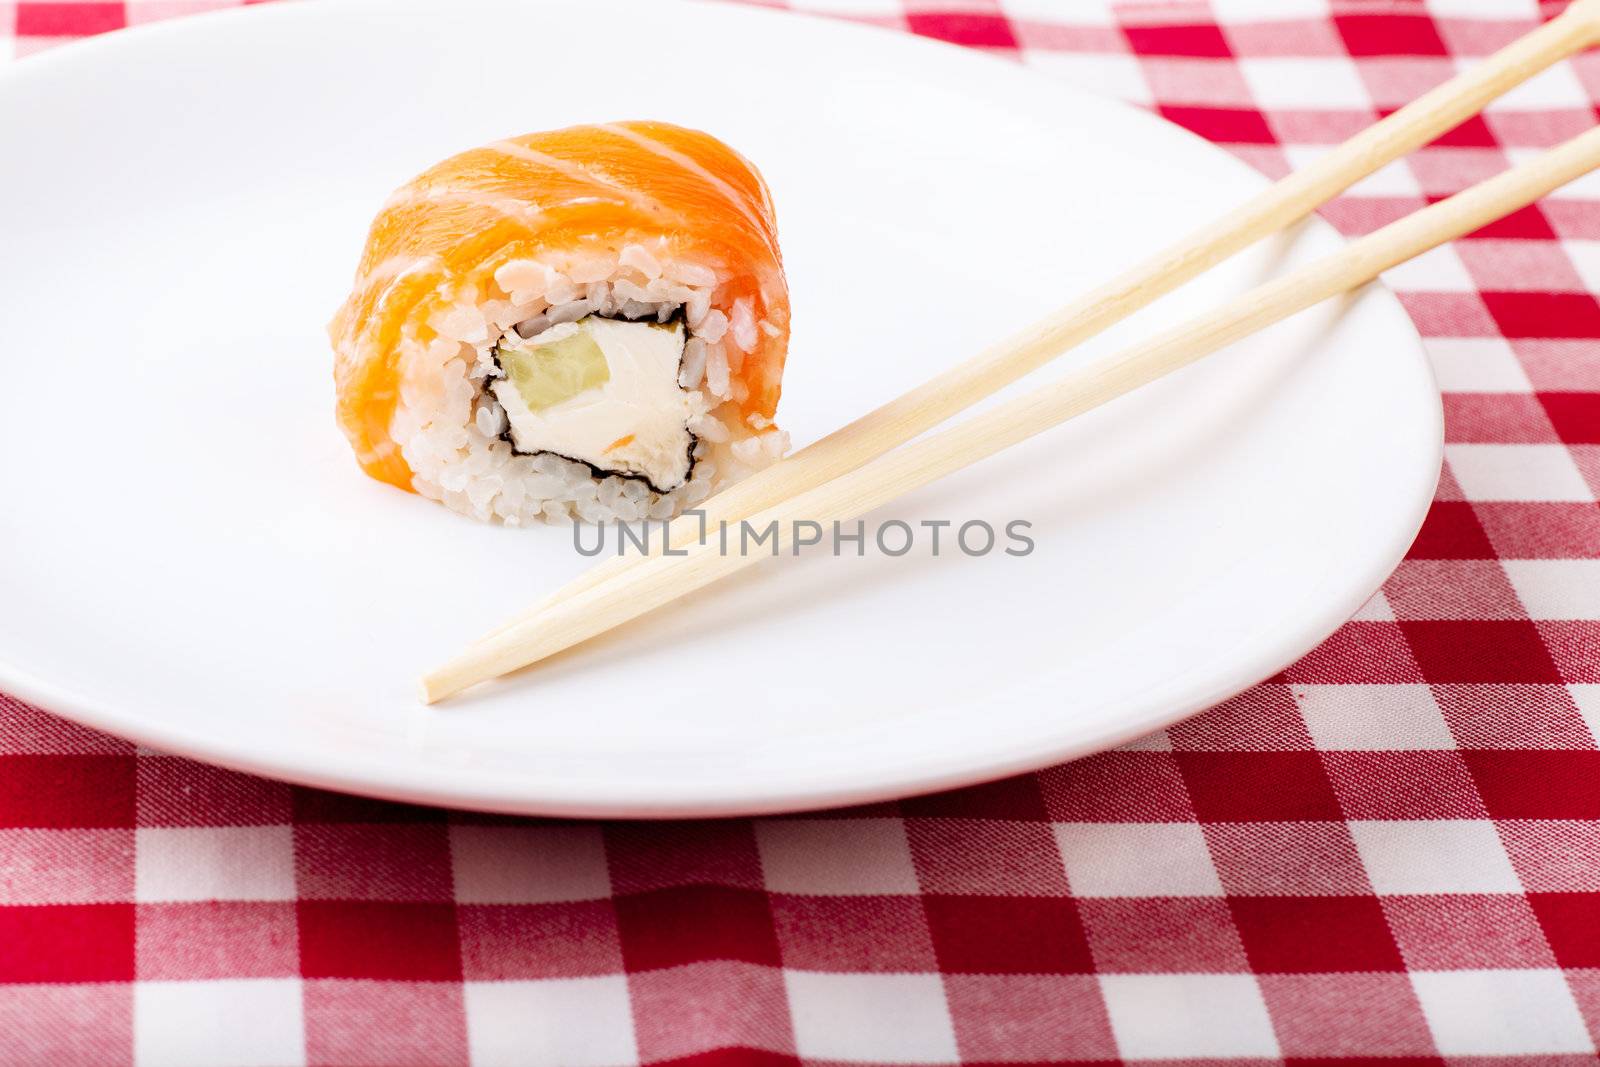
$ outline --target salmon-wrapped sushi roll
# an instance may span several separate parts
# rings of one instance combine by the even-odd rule
[[[720,485],[774,461],[787,449],[787,436],[773,425],[789,335],[789,305],[770,195],[754,165],[707,133],[654,122],[625,122],[526,135],[477,148],[441,162],[394,193],[373,221],[351,293],[331,323],[339,422],[367,474],[480,519],[505,522],[666,518],[692,507]]]

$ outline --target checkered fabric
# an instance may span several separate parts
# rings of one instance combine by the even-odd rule
[[[1593,1063],[1600,1034],[1600,243],[1600,180],[1585,182],[1390,275],[1425,338],[1444,392],[1448,442],[1439,498],[1407,559],[1360,614],[1297,665],[1211,712],[1120,750],[973,790],[803,817],[649,825],[511,820],[361,800],[245,777],[140,749],[0,698],[0,1065],[318,1065],[930,1064],[1131,1062],[1458,1065]],[[795,6],[878,22],[1017,58],[1052,75],[1152,107],[1278,176],[1525,30],[1542,14],[1526,0],[1335,6],[1304,0],[1217,0],[1208,6],[1115,7],[1065,0],[806,0]],[[1541,75],[1430,148],[1375,175],[1324,213],[1346,233],[1362,233],[1592,125],[1600,54]],[[179,2],[41,3],[0,3],[0,56],[212,4]]]

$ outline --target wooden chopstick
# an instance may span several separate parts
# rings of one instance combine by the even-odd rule
[[[1014,336],[917,387],[767,469],[723,490],[702,505],[705,527],[696,516],[678,519],[663,542],[680,546],[697,538],[699,530],[737,521],[829,481],[906,442],[1099,333],[1243,249],[1299,220],[1367,175],[1428,142],[1480,111],[1487,103],[1560,60],[1600,42],[1600,0],[1575,0],[1563,13],[1365,130],[1234,210]],[[506,631],[570,596],[603,583],[644,561],[639,557],[617,557],[596,566],[486,637]]]
[[[848,520],[1172,372],[1312,305],[1365,283],[1387,269],[1526,206],[1552,190],[1600,166],[1600,126],[1540,156],[1348,244],[1339,251],[1253,289],[1218,308],[943,431],[874,460],[827,483],[765,509],[750,520],[760,530],[777,523],[779,555],[789,547],[795,520]],[[604,632],[767,557],[719,553],[710,541],[690,546],[684,556],[652,556],[603,584],[570,595],[539,616],[485,640],[423,679],[424,699],[431,703],[471,685],[527,665]]]

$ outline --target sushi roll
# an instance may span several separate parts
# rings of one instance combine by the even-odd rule
[[[774,423],[789,335],[789,303],[770,194],[752,163],[709,134],[653,121],[572,127],[495,142],[442,161],[395,192],[372,223],[351,292],[331,323],[339,424],[367,475],[482,520],[517,525],[538,521],[667,519],[702,500],[718,487],[782,457],[789,440]]]

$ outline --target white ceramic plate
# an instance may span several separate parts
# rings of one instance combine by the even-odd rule
[[[382,796],[512,812],[642,816],[737,814],[831,805],[970,783],[1105,748],[1210,705],[1294,661],[1357,609],[1401,557],[1422,517],[1439,469],[1439,401],[1410,323],[1381,288],[1306,314],[1118,404],[930,487],[867,520],[1031,521],[1031,556],[910,555],[777,560],[522,675],[434,709],[416,702],[418,672],[585,567],[568,530],[481,527],[361,476],[334,426],[325,322],[344,294],[371,214],[393,188],[436,159],[495,137],[584,121],[647,116],[710,129],[757,161],[771,180],[793,287],[794,338],[780,419],[803,444],[1039,315],[1262,187],[1247,167],[1173,126],[994,59],[898,34],[748,8],[608,3],[275,6],[122,32],[19,64],[0,79],[0,309],[6,328],[0,355],[0,686],[71,718],[175,752],[285,779]],[[1087,359],[1339,243],[1315,223],[1243,257],[1067,359]]]

